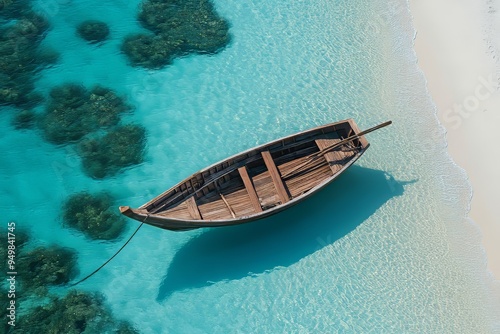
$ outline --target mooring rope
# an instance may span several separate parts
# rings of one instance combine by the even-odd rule
[[[112,260],[113,258],[119,254],[132,239],[139,230],[144,224],[149,215],[148,215],[129,238],[123,246],[111,257],[104,263],[98,268],[90,274],[85,277],[77,282],[69,285],[69,287],[72,287],[77,285],[83,282],[92,276],[96,273]]]

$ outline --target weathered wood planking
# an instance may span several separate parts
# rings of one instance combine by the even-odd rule
[[[238,170],[246,189],[249,197],[249,199],[256,213],[257,212],[261,212],[262,208],[256,192],[252,182],[248,174],[246,167],[240,167]]]
[[[391,124],[387,122],[364,131],[360,131],[352,119],[325,125],[277,140],[251,149],[208,167],[198,172],[136,209],[128,207],[119,207],[122,214],[142,222],[158,227],[175,231],[183,231],[203,227],[214,227],[239,224],[272,215],[306,198],[332,181],[363,154],[369,146],[365,134]]]
[[[328,162],[333,174],[337,173],[342,167],[341,161],[343,160],[343,153],[338,150],[334,150],[328,152],[324,154],[323,155]],[[315,141],[319,149],[322,150],[341,140],[338,139],[319,139]]]
[[[186,201],[187,207],[189,212],[193,219],[200,220],[202,220],[202,217],[200,213],[197,205],[193,196],[190,196]]]
[[[263,159],[272,179],[274,185],[276,189],[281,202],[283,204],[289,201],[289,196],[279,173],[275,164],[269,151],[261,152]]]

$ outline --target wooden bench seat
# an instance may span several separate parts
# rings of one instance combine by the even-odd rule
[[[278,196],[282,204],[287,203],[290,199],[289,195],[282,180],[278,170],[271,155],[269,151],[263,151],[262,154],[263,159],[271,177],[278,194]]]
[[[202,220],[202,217],[199,210],[193,195],[186,200],[188,211],[192,218],[198,220]]]
[[[261,212],[262,210],[259,199],[256,192],[254,187],[252,181],[249,176],[246,168],[245,166],[240,168],[239,167],[238,171],[243,181],[244,185],[246,189],[253,207],[255,210],[255,212]]]

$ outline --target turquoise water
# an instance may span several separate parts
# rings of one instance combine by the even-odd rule
[[[78,288],[103,292],[116,317],[129,320],[143,333],[282,333],[489,333],[499,331],[498,307],[493,296],[494,282],[488,274],[477,228],[465,218],[471,191],[464,173],[448,158],[443,128],[439,126],[412,48],[413,30],[406,1],[282,1],[215,1],[218,12],[231,23],[232,43],[216,56],[192,56],[176,60],[172,66],[157,71],[129,67],[119,48],[124,35],[142,30],[135,20],[139,1],[86,1],[54,0],[36,3],[40,10],[53,24],[43,43],[62,52],[60,63],[41,72],[37,87],[46,94],[52,87],[68,81],[89,85],[100,83],[125,95],[136,110],[123,119],[147,127],[147,161],[114,177],[96,181],[83,174],[74,146],[57,146],[44,142],[38,130],[15,130],[11,125],[12,110],[0,113],[0,149],[3,153],[0,165],[0,208],[4,222],[12,220],[29,228],[40,244],[54,243],[78,249],[81,277],[97,267],[118,249],[126,237],[114,242],[92,242],[77,232],[61,227],[61,203],[74,192],[109,190],[117,199],[117,204],[139,205],[197,170],[234,153],[275,138],[327,122],[353,117],[363,129],[391,118],[393,126],[369,135],[372,146],[360,162],[330,187],[308,201],[284,213],[256,223],[232,228],[175,233],[145,226],[118,257]],[[111,39],[101,45],[89,45],[75,35],[75,26],[84,19],[101,19],[111,26]],[[138,224],[129,220],[129,235]]]

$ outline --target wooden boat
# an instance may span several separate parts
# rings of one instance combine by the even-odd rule
[[[307,198],[333,181],[359,158],[369,146],[364,134],[391,124],[390,121],[361,132],[353,120],[350,119],[321,126],[267,143],[235,155],[195,173],[173,187],[136,209],[125,206],[120,207],[121,213],[136,220],[167,230],[181,231],[207,227],[216,227],[234,225],[256,220],[275,214]]]

